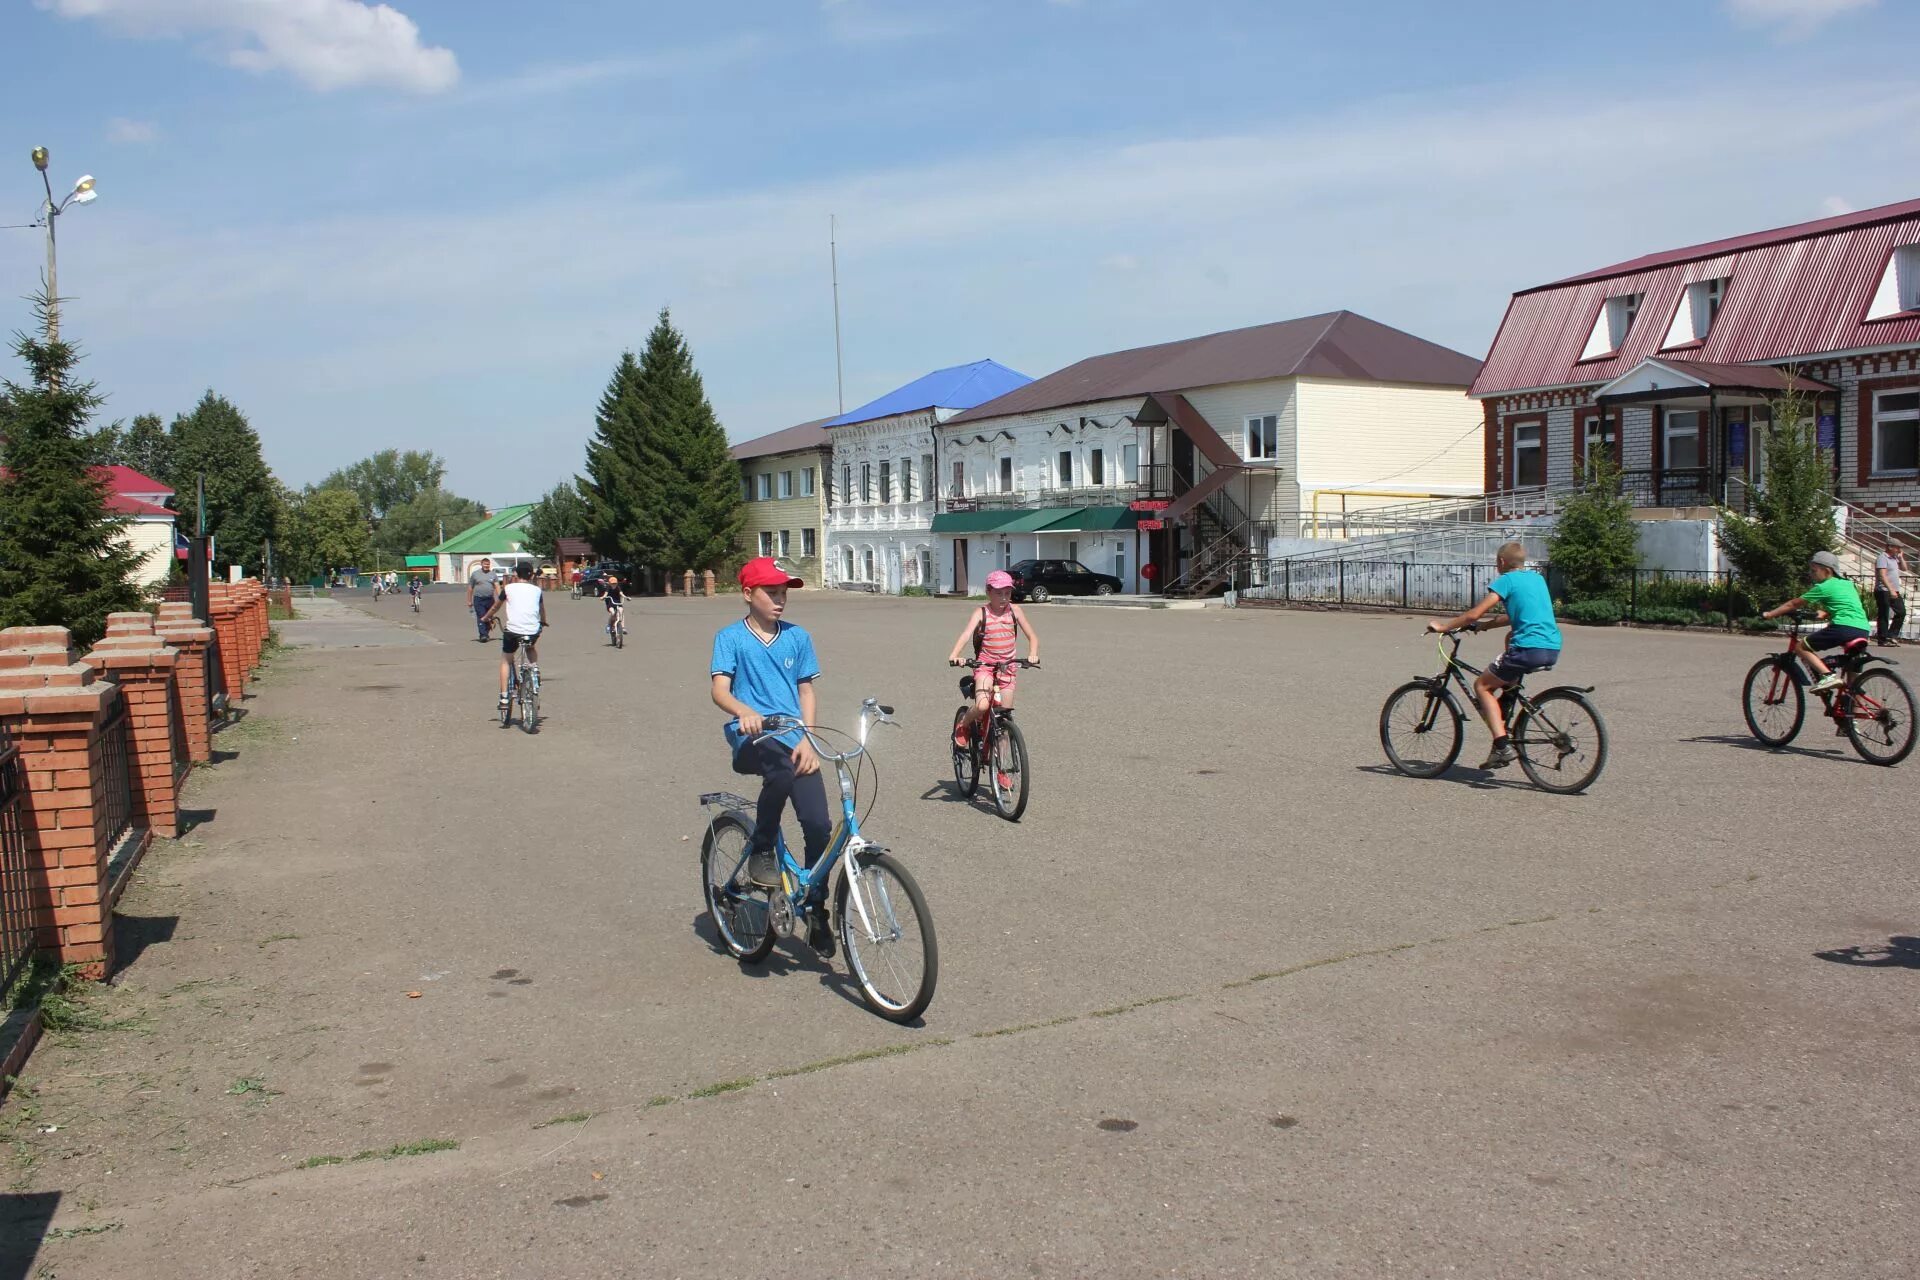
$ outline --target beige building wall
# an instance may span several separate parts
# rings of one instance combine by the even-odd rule
[[[1474,494],[1482,491],[1484,470],[1483,409],[1460,389],[1302,378],[1298,380],[1298,482],[1302,509],[1311,508],[1314,491],[1361,488],[1425,494]],[[1400,497],[1346,498],[1348,509],[1409,500]],[[1339,498],[1322,494],[1321,511],[1339,507]]]
[[[170,579],[174,557],[174,523],[169,519],[134,519],[125,528],[122,539],[141,557],[134,571],[134,581],[145,590],[155,590],[165,586]]]
[[[739,463],[746,489],[746,521],[740,550],[745,557],[772,554],[811,585],[821,584],[825,539],[827,453],[823,449],[806,451],[746,459]],[[783,475],[791,497],[781,498]],[[767,497],[761,497],[761,479],[765,476]],[[810,470],[812,494],[806,493]]]

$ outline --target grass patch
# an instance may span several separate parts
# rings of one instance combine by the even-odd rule
[[[268,1088],[263,1079],[251,1077],[242,1077],[233,1082],[225,1092],[232,1096],[256,1095],[262,1098],[279,1096],[279,1091]]]
[[[979,1039],[1009,1036],[1068,1024],[1080,1020],[1082,1015],[1071,1014],[1061,1016],[1053,1019],[972,1033],[972,1038]]]
[[[536,1130],[562,1125],[585,1123],[593,1116],[591,1112],[581,1111],[555,1117],[542,1122],[535,1123],[532,1127]]]
[[[656,1095],[649,1098],[644,1105],[648,1109],[669,1105],[678,1100],[673,1095]]]
[[[343,1164],[347,1161],[345,1157],[334,1155],[320,1155],[307,1158],[297,1163],[294,1167],[298,1169],[305,1169]]]
[[[292,940],[298,940],[303,936],[295,933],[277,933],[262,939],[257,944],[259,948],[264,948],[274,943]]]
[[[104,1234],[121,1228],[122,1224],[117,1221],[78,1227],[52,1229],[46,1232],[44,1240],[64,1240]]]
[[[270,622],[277,621],[288,621],[297,619],[298,615],[297,611],[287,607],[277,600],[270,597],[268,601],[268,618]]]
[[[686,1095],[690,1099],[697,1099],[715,1097],[727,1093],[747,1089],[757,1083],[757,1079],[751,1076],[725,1081],[715,1082],[692,1091]]]
[[[1106,1009],[1092,1012],[1085,1016],[1092,1018],[1103,1018],[1116,1016],[1154,1005],[1176,1002],[1189,998],[1189,993],[1181,993],[1142,999]]]
[[[457,1140],[429,1139],[408,1143],[396,1144],[388,1148],[364,1150],[350,1157],[323,1155],[310,1157],[297,1163],[294,1168],[303,1169],[375,1160],[385,1161],[405,1157],[459,1149],[460,1144]]]
[[[788,1078],[861,1062],[907,1054],[923,1048],[943,1046],[953,1043],[950,1039],[936,1038],[924,1041],[894,1044],[813,1062],[767,1073],[762,1079],[769,1081]]]

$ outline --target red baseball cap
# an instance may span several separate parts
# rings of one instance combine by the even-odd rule
[[[800,588],[804,586],[803,580],[790,575],[771,557],[759,557],[747,561],[742,567],[739,574],[739,583],[743,588],[770,587]]]

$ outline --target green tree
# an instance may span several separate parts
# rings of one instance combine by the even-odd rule
[[[152,478],[167,482],[172,472],[171,440],[165,424],[159,415],[150,413],[136,416],[130,425],[122,429],[117,423],[105,441],[104,460],[109,463],[127,466]]]
[[[558,558],[556,543],[559,539],[584,537],[588,535],[591,510],[590,505],[575,482],[562,482],[544,495],[535,506],[525,525],[526,545],[538,555],[554,561]]]
[[[624,351],[597,408],[595,436],[587,445],[587,473],[579,482],[580,493],[587,506],[586,535],[599,554],[634,563],[649,563],[654,548],[641,542],[642,475],[645,465],[641,441],[648,425],[642,397],[640,365],[631,351]]]
[[[286,575],[300,579],[338,567],[360,565],[368,552],[368,536],[359,496],[348,488],[314,489],[290,499],[278,553]]]
[[[209,389],[192,411],[175,418],[170,430],[172,474],[166,479],[176,489],[184,527],[193,529],[196,510],[195,480],[204,475],[207,532],[214,537],[216,564],[260,569],[266,541],[276,535],[281,492],[262,456],[259,437],[236,407]]]
[[[1831,493],[1832,460],[1819,445],[1811,398],[1794,391],[1772,401],[1763,486],[1752,495],[1748,514],[1722,511],[1720,538],[1728,557],[1756,594],[1769,599],[1788,599],[1805,582],[1807,564],[1814,552],[1833,549],[1839,541]]]
[[[386,449],[334,472],[320,482],[320,489],[346,488],[358,494],[370,520],[377,526],[393,510],[440,488],[445,472],[445,461],[432,452]]]
[[[1570,600],[1578,600],[1617,595],[1638,563],[1638,534],[1631,500],[1622,490],[1620,469],[1608,450],[1601,448],[1588,458],[1579,489],[1565,501],[1548,543],[1550,563],[1565,585]]]
[[[642,562],[670,570],[718,568],[726,561],[746,520],[739,469],[731,454],[726,436],[712,409],[686,343],[663,308],[641,358],[640,393],[647,426],[641,436],[640,542],[653,550]]]
[[[0,402],[0,574],[0,627],[19,625],[65,626],[79,645],[89,645],[104,635],[107,613],[138,608],[142,597],[132,578],[138,559],[124,539],[125,522],[107,512],[105,484],[89,470],[101,448],[97,433],[88,430],[88,419],[101,402],[92,383],[74,381],[70,375],[79,353],[69,344],[20,334],[13,349],[30,370],[30,384],[5,383]],[[43,320],[48,303],[42,297],[35,305]]]
[[[442,540],[441,528],[448,539],[486,518],[486,511],[482,504],[435,487],[421,492],[386,510],[373,534],[372,546],[386,557],[397,558],[425,552]]]

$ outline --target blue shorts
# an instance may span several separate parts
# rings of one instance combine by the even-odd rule
[[[1843,626],[1828,625],[1805,637],[1805,642],[1809,648],[1817,650],[1837,649],[1854,640],[1865,640],[1869,638],[1869,632],[1863,629]]]
[[[1486,671],[1507,684],[1517,683],[1527,674],[1550,669],[1556,664],[1561,654],[1559,649],[1529,648],[1512,648],[1507,650],[1487,667]]]

